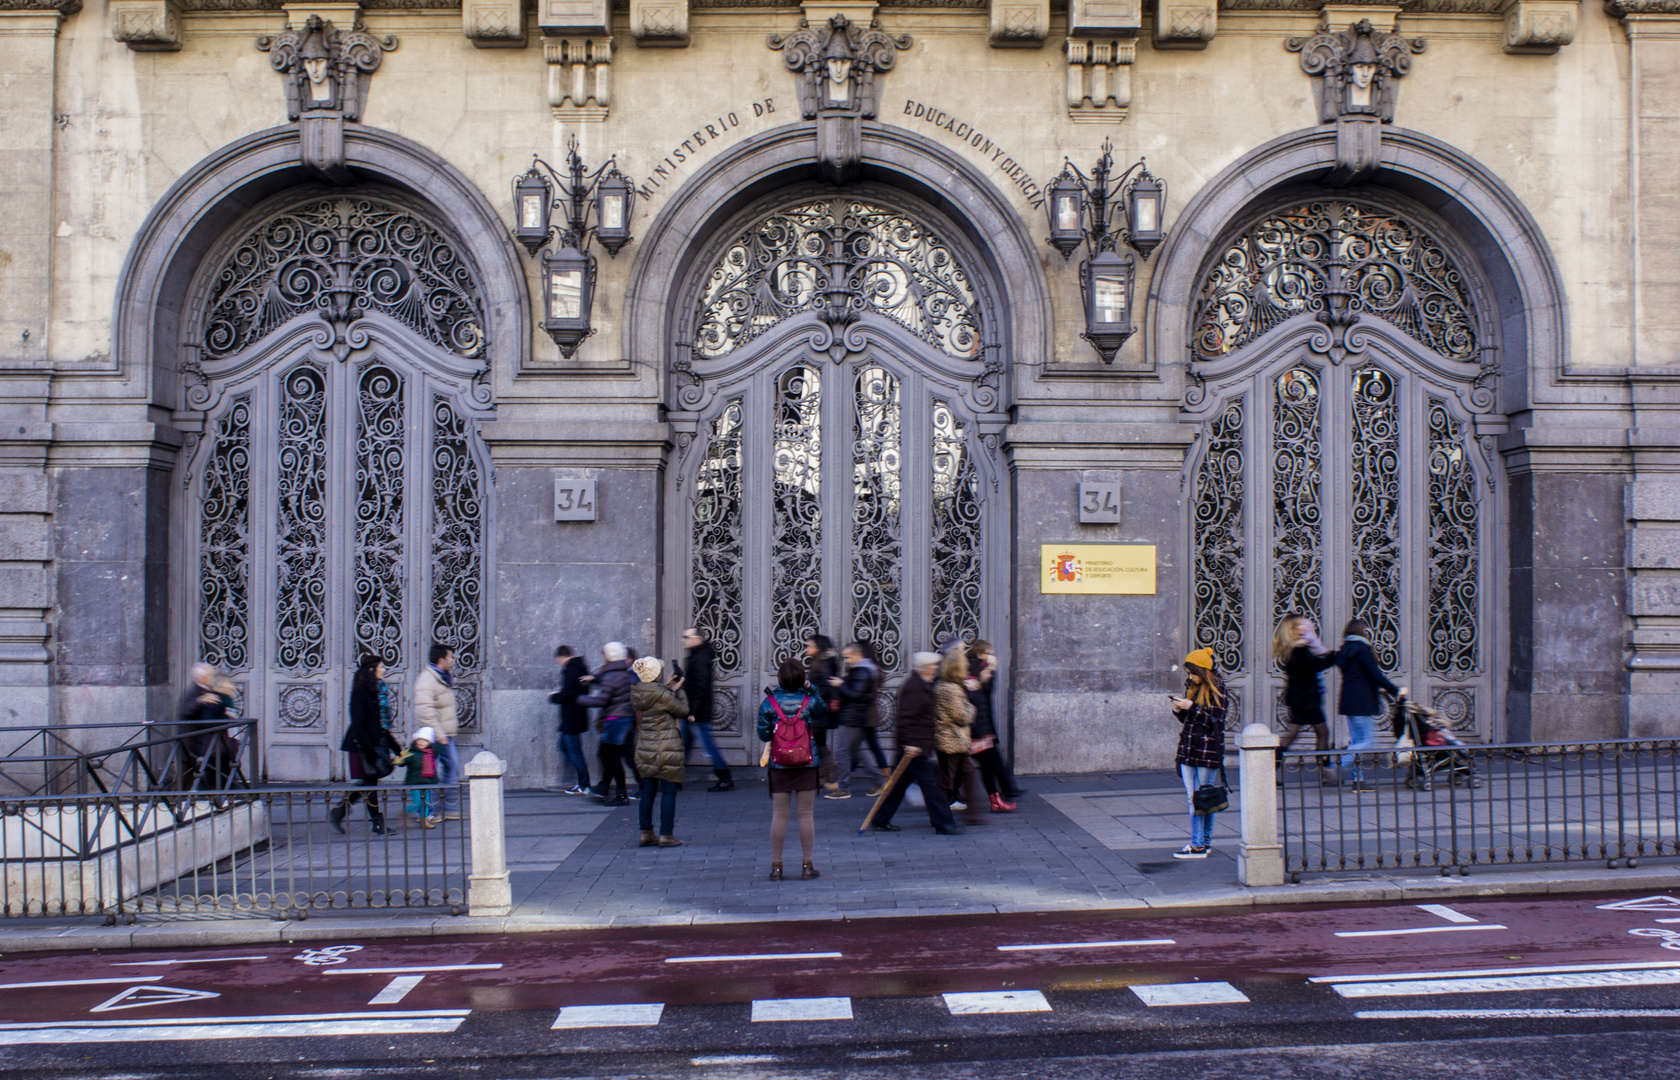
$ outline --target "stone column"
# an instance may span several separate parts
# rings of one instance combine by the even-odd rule
[[[1284,868],[1279,838],[1275,762],[1275,750],[1281,740],[1265,725],[1256,723],[1246,726],[1238,736],[1241,810],[1241,835],[1237,858],[1239,883],[1249,886],[1276,886],[1284,883]]]
[[[511,891],[507,866],[503,791],[506,763],[489,751],[481,751],[464,767],[469,780],[471,810],[470,816],[472,864],[467,901],[470,915],[503,916],[511,913]]]

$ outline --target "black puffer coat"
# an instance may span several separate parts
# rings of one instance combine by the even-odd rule
[[[602,719],[617,717],[632,718],[636,713],[631,701],[631,691],[638,681],[636,676],[630,669],[630,660],[606,662],[597,673],[596,690],[591,694],[578,700],[578,705],[602,709]]]

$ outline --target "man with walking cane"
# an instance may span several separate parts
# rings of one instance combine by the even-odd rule
[[[934,685],[942,661],[939,653],[919,652],[912,656],[913,671],[905,678],[899,692],[895,724],[901,755],[890,780],[863,825],[884,832],[901,831],[892,821],[911,782],[916,783],[922,792],[931,823],[939,835],[954,835],[962,832],[940,787],[938,770],[934,763],[935,696]]]

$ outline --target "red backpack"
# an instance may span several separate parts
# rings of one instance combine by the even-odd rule
[[[769,701],[779,720],[773,729],[771,743],[771,762],[776,767],[803,767],[812,765],[811,734],[803,716],[811,700],[809,693],[804,696],[800,706],[791,720],[783,712],[775,695],[770,694]]]

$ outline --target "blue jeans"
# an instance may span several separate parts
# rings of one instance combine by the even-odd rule
[[[583,752],[581,735],[576,734],[560,733],[558,737],[558,748],[565,762],[571,766],[575,773],[575,784],[580,787],[590,787],[588,766]]]
[[[685,759],[697,734],[714,770],[723,771],[727,766],[714,739],[711,722],[707,721],[684,722],[683,731]]]
[[[1350,736],[1349,751],[1373,750],[1376,745],[1376,730],[1379,717],[1372,715],[1349,715],[1347,718]],[[1364,779],[1360,760],[1354,752],[1343,756],[1341,760],[1342,769],[1352,769],[1354,782]]]
[[[430,790],[410,789],[408,793],[408,813],[425,818],[436,813],[436,793]]]
[[[1199,786],[1215,784],[1220,771],[1213,768],[1184,765],[1179,765],[1179,772],[1185,786],[1190,814],[1191,833],[1190,844],[1195,847],[1210,847],[1211,843],[1214,813],[1196,813],[1194,806],[1194,794]]]
[[[458,754],[456,739],[452,737],[448,743],[437,744],[440,777],[442,806],[444,811],[454,813],[459,811],[460,793],[459,787],[463,774]]]
[[[660,821],[659,836],[674,836],[674,820],[677,796],[681,789],[681,784],[645,777],[640,779],[638,814],[641,830],[648,831],[652,829],[653,811],[653,801],[656,796],[660,799]]]

